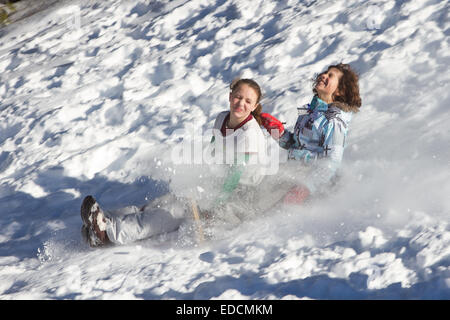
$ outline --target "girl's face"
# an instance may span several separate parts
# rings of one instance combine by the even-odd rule
[[[339,81],[343,74],[339,69],[335,68],[331,68],[318,76],[317,82],[315,86],[315,90],[316,90],[320,99],[327,103],[333,102],[333,96],[339,94],[338,89]]]
[[[258,95],[256,91],[252,88],[246,84],[240,84],[238,88],[237,88],[231,92],[229,97],[230,107],[230,115],[233,119],[242,121],[246,119],[252,111],[256,109],[258,101]]]

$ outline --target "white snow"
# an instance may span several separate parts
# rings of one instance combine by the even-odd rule
[[[62,1],[0,30],[0,299],[422,299],[450,299],[450,153],[449,106],[450,64],[448,1],[361,1],[357,0],[291,1],[258,0],[250,1],[94,1]],[[192,226],[183,226],[178,232],[128,245],[93,250],[80,241],[80,205],[84,195],[93,194],[104,209],[143,204],[165,192],[173,176],[197,192],[209,191],[196,183],[195,171],[183,173],[172,164],[169,156],[181,133],[193,128],[210,129],[217,113],[228,108],[228,85],[236,76],[254,77],[264,89],[263,108],[293,127],[298,107],[311,99],[311,78],[332,63],[348,62],[359,72],[363,107],[352,121],[339,184],[328,196],[307,206],[283,208],[229,230],[217,229],[211,239],[196,245]]]

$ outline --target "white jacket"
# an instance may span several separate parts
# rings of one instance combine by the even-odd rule
[[[239,184],[246,185],[259,185],[265,174],[265,168],[268,164],[267,150],[266,145],[266,139],[257,121],[253,118],[247,122],[241,127],[225,136],[221,135],[221,127],[230,111],[224,111],[219,114],[216,119],[213,132],[214,138],[212,142],[212,150],[215,154],[214,156],[220,164],[224,164],[229,166],[234,165],[239,165],[244,166],[239,180]]]

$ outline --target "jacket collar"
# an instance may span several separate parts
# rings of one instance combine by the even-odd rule
[[[323,112],[327,111],[329,107],[334,106],[340,109],[345,112],[351,112],[355,113],[359,111],[359,108],[355,106],[351,106],[345,103],[337,101],[329,104],[326,103],[322,100],[316,96],[314,96],[311,102],[308,107],[308,110],[312,111],[316,111]]]
[[[345,112],[350,112],[355,113],[359,112],[359,108],[355,106],[352,106],[342,102],[333,102],[329,104],[335,106]]]
[[[328,104],[316,96],[314,96],[311,102],[308,107],[309,110],[312,111],[320,111],[324,112],[328,110]]]

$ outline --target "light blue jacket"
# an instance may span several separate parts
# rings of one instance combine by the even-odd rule
[[[309,174],[304,180],[299,182],[307,187],[312,194],[330,181],[340,166],[343,156],[349,124],[353,113],[358,111],[358,107],[351,107],[343,103],[337,102],[327,104],[315,95],[310,104],[298,109],[305,111],[298,116],[293,132],[286,131],[280,138],[279,143],[281,147],[288,150],[288,159],[301,162],[306,165],[313,167]]]

